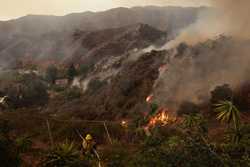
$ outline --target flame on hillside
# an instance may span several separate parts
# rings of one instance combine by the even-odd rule
[[[150,118],[149,122],[146,127],[147,128],[151,128],[157,125],[163,126],[167,126],[165,125],[176,122],[176,118],[171,116],[168,114],[169,110],[165,108],[161,108],[163,109],[160,109],[156,115]]]
[[[128,122],[124,120],[121,121],[121,126],[125,128],[129,127],[128,126]]]
[[[152,93],[151,95],[150,95],[146,98],[146,102],[150,103],[152,101],[153,97]]]

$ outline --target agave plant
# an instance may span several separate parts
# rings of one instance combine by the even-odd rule
[[[232,141],[235,143],[239,143],[242,137],[242,135],[240,125],[240,112],[234,104],[230,101],[222,101],[215,105],[215,112],[217,112],[217,119],[221,121],[222,122],[226,122],[228,125],[233,124],[233,131],[231,131]]]
[[[184,115],[184,118],[183,123],[184,127],[189,129],[193,131],[196,130],[196,132],[198,132],[204,135],[207,133],[207,129],[206,122],[202,116],[201,114],[192,114],[188,115]]]
[[[20,153],[22,153],[26,152],[31,148],[32,144],[32,139],[31,141],[30,137],[20,137],[16,139],[15,142],[17,146]]]
[[[221,121],[221,122],[225,122],[229,124],[233,124],[234,129],[237,130],[239,129],[240,121],[240,112],[234,104],[230,101],[221,101],[217,104],[215,104],[215,112],[217,112],[217,119]]]
[[[67,139],[66,142],[63,143],[58,145],[53,149],[48,154],[42,164],[43,167],[75,167],[79,166],[80,162],[80,153],[75,146],[75,145],[73,142],[69,142]]]
[[[183,123],[185,127],[190,128],[192,128],[196,126],[200,123],[202,118],[201,117],[199,114],[193,114],[189,115],[184,115],[184,119]]]

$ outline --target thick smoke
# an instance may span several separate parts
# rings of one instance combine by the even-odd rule
[[[161,105],[165,105],[170,108],[175,110],[182,101],[191,101],[197,103],[208,100],[210,91],[216,86],[227,83],[231,85],[234,88],[239,86],[244,82],[249,79],[248,75],[249,71],[250,57],[250,43],[248,39],[250,39],[250,17],[247,15],[250,8],[250,1],[244,0],[235,1],[233,0],[215,0],[211,2],[214,8],[211,10],[202,13],[196,23],[183,30],[174,40],[167,43],[163,48],[175,50],[175,52],[171,52],[168,56],[173,57],[168,65],[166,70],[162,72],[155,85],[154,93],[157,102]],[[219,33],[231,38],[218,37]],[[179,45],[182,43],[186,43],[188,45]]]
[[[249,18],[250,1],[246,0],[210,0],[211,8],[207,10],[203,10],[198,17],[197,21],[193,24],[188,27],[183,29],[177,37],[177,38],[170,42],[166,44],[163,48],[167,49],[175,47],[180,43],[183,42],[193,45],[199,42],[205,41],[207,39],[212,39],[221,34],[229,36],[233,36],[234,38],[247,39],[250,37],[250,16]]]
[[[221,11],[221,15],[219,18],[220,23],[224,25],[223,27],[226,35],[227,34],[241,38],[249,38],[250,36],[250,16],[249,18],[250,1],[248,0],[236,0],[238,1],[232,0],[211,0],[212,5],[216,7]]]
[[[192,47],[188,46],[180,55],[180,51],[170,53],[168,56],[174,56],[167,65],[166,71],[162,72],[155,85],[154,94],[158,103],[163,106],[165,105],[170,108],[175,110],[183,101],[191,101],[197,103],[197,104],[208,100],[210,93],[215,87],[226,83],[230,84],[235,89],[248,79],[250,59],[249,55],[250,51],[250,41],[241,41],[229,38],[221,37],[215,41],[209,40],[206,42],[198,44]]]

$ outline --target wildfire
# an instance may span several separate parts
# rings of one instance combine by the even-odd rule
[[[150,95],[146,98],[146,102],[148,102],[148,103],[152,101],[153,97],[152,93],[151,95]]]
[[[121,126],[124,127],[128,127],[128,122],[124,120],[121,121]]]
[[[157,114],[151,118],[150,118],[149,122],[147,126],[147,128],[154,127],[155,125],[159,125],[164,126],[168,124],[176,121],[176,118],[169,116],[168,111],[169,110],[162,108],[164,109],[159,110],[158,114]]]

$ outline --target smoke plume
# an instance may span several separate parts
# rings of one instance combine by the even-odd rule
[[[173,40],[167,43],[163,47],[158,49],[168,49],[173,48],[182,42],[185,42],[191,45],[193,45],[199,42],[202,42],[208,39],[215,39],[218,35],[222,34],[227,36],[231,36],[235,38],[244,39],[250,39],[250,16],[249,18],[250,1],[244,0],[240,0],[236,1],[232,0],[209,0],[212,7],[206,10],[201,11],[196,22],[187,27],[180,31],[178,36]]]
[[[216,86],[227,83],[231,85],[234,88],[239,86],[247,80],[249,79],[248,74],[250,70],[249,66],[250,60],[249,52],[250,54],[250,18],[248,14],[250,7],[250,1],[244,0],[240,0],[236,1],[232,0],[211,0],[212,7],[214,8],[201,13],[197,22],[182,30],[176,38],[165,45],[162,49],[171,49],[177,52],[172,52],[166,57],[173,57],[168,65],[167,70],[161,73],[155,85],[154,94],[157,102],[161,105],[165,105],[170,108],[176,109],[182,101],[190,101],[198,103],[208,99],[210,91]],[[218,37],[221,33],[222,34],[231,38]],[[187,43],[180,48],[181,43]]]
[[[249,66],[250,60],[249,54],[250,52],[250,41],[241,41],[229,38],[221,37],[216,40],[209,40],[206,42],[198,44],[192,47],[188,45],[181,54],[180,51],[168,53],[167,57],[173,57],[167,65],[167,67],[165,71],[161,73],[155,84],[154,90],[155,100],[162,106],[166,105],[168,107],[173,110],[177,109],[180,103],[184,101],[191,101],[197,104],[208,100],[210,96],[210,91],[214,89],[215,87],[226,83],[231,85],[232,88],[236,88],[249,79],[248,75],[250,70]]]
[[[249,13],[250,5],[250,1],[246,0],[236,0],[238,1],[232,0],[211,0],[211,4],[215,7],[219,9],[221,11],[220,14],[221,14],[219,18],[218,19],[223,26],[225,33],[236,37],[243,38],[249,38],[250,36],[250,29],[249,31],[250,25],[250,20]]]

